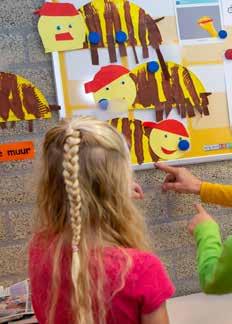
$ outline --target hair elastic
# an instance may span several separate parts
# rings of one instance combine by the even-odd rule
[[[79,252],[79,248],[78,245],[72,245],[72,251],[75,252]]]

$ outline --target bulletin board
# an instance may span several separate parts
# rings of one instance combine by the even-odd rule
[[[49,42],[46,52],[52,52],[58,101],[61,108],[61,117],[72,116],[93,115],[100,119],[106,120],[118,129],[127,139],[131,152],[131,159],[135,168],[149,168],[157,161],[168,161],[172,164],[185,164],[232,159],[232,50],[232,2],[227,0],[136,0],[132,1],[122,0],[93,0],[92,2],[77,0],[68,1],[78,9],[78,45],[73,49],[57,49]],[[57,17],[56,28],[64,28],[64,20]],[[71,16],[67,26],[75,26],[75,17]],[[67,1],[59,0],[54,3],[67,3]],[[53,32],[59,34],[60,29]],[[75,38],[74,28],[72,38]],[[58,40],[62,35],[58,35]]]

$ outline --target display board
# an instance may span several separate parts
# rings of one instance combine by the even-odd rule
[[[150,167],[155,161],[169,161],[177,164],[194,163],[230,159],[232,151],[232,134],[231,130],[232,102],[232,14],[231,1],[223,0],[139,0],[135,1],[117,0],[101,0],[85,1],[74,0],[70,1],[53,1],[54,7],[42,7],[39,11],[39,30],[46,52],[52,52],[57,90],[58,102],[61,107],[61,117],[69,116],[94,115],[101,119],[108,121],[126,136],[131,152],[132,164],[140,168]]]

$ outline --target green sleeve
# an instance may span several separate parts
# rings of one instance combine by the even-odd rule
[[[224,244],[222,244],[220,232],[219,227],[215,222],[210,221],[206,221],[195,228],[194,234],[197,244],[197,267],[201,286],[203,291],[208,294],[221,294],[232,293],[232,236],[227,239]]]

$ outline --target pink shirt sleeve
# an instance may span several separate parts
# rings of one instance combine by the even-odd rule
[[[141,310],[142,314],[147,314],[151,313],[157,309],[168,299],[174,295],[175,289],[173,284],[170,279],[164,266],[157,256],[153,255],[146,255],[146,257],[144,260],[144,265],[143,270],[138,277],[137,285],[136,290],[137,290],[136,294],[141,302]]]

